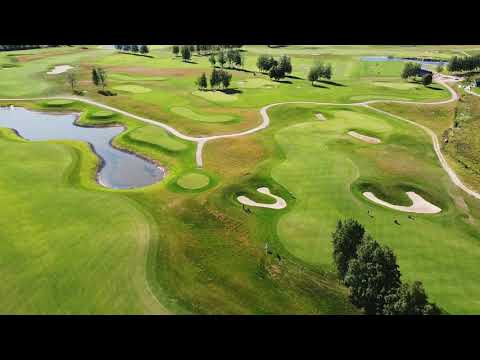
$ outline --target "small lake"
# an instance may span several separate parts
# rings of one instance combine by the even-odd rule
[[[362,62],[363,61],[380,62],[412,62],[419,63],[423,65],[434,65],[432,66],[441,65],[445,65],[449,62],[447,61],[443,61],[431,59],[425,59],[403,58],[395,57],[381,56],[365,56],[361,57]]]
[[[152,162],[130,153],[119,150],[111,146],[110,141],[125,129],[121,127],[82,127],[73,124],[79,115],[75,114],[56,114],[30,111],[24,108],[0,108],[0,127],[15,129],[23,138],[34,141],[57,140],[78,140],[87,142],[93,147],[94,151],[103,161],[103,165],[97,175],[98,182],[103,186],[115,189],[124,189],[142,187],[158,182],[164,177],[165,171]]]

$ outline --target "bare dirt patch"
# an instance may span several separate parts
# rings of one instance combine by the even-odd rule
[[[375,144],[381,143],[381,140],[377,138],[372,137],[360,134],[354,131],[349,131],[348,134],[349,135],[353,137],[368,143]]]

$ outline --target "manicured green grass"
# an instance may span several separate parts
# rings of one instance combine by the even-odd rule
[[[179,115],[190,119],[195,121],[216,123],[229,122],[235,120],[235,117],[230,115],[204,115],[193,112],[191,109],[180,107],[172,107],[171,111]]]
[[[126,81],[130,82],[139,81],[162,81],[167,79],[165,77],[155,76],[133,76],[125,74],[115,73],[109,75],[109,80],[120,81]]]
[[[422,85],[418,83],[406,82],[402,83],[382,82],[373,82],[374,85],[384,87],[396,89],[405,90],[415,89],[424,85]]]
[[[64,107],[73,104],[74,102],[73,100],[55,99],[56,100],[51,100],[44,102],[45,106],[52,107]]]
[[[151,89],[149,88],[138,85],[121,85],[119,86],[114,86],[113,89],[116,90],[128,92],[136,94],[146,93],[151,91]]]
[[[97,111],[91,114],[90,113],[90,117],[97,119],[101,119],[112,118],[116,114],[110,111],[102,110],[100,110],[102,111]]]
[[[193,94],[202,98],[209,101],[216,103],[227,103],[235,101],[239,98],[236,94],[227,94],[223,92],[219,91],[205,91],[195,90],[197,91],[193,91]]]
[[[278,86],[278,83],[277,83],[273,81],[261,78],[248,78],[248,79],[237,81],[236,84],[241,88],[263,88],[268,87],[266,88]]]
[[[411,281],[417,279],[423,281],[431,298],[451,313],[478,313],[480,308],[475,299],[480,295],[476,282],[478,276],[475,258],[480,255],[478,225],[468,219],[478,213],[480,205],[454,186],[439,165],[428,136],[410,125],[364,110],[328,107],[282,106],[271,110],[272,122],[290,124],[275,133],[274,137],[286,159],[274,167],[271,172],[272,178],[291,191],[297,200],[294,209],[279,220],[278,229],[280,240],[290,252],[300,259],[328,268],[332,266],[331,234],[339,218],[353,217],[358,219],[377,240],[392,247],[397,255],[404,279]],[[407,214],[384,208],[368,201],[360,193],[367,190],[374,190],[377,195],[387,201],[397,204],[408,204],[404,191],[413,190],[443,209],[439,215],[416,215],[414,220],[408,219]],[[382,138],[383,143],[373,146],[356,141],[346,135],[347,131],[355,128]],[[309,121],[319,111],[326,112],[332,120],[327,122]],[[367,209],[374,215],[373,219],[368,216]],[[458,204],[469,203],[467,208]],[[395,218],[400,222],[400,226],[394,223]]]
[[[209,184],[210,180],[208,176],[202,174],[196,173],[190,173],[183,175],[177,180],[177,184],[181,187],[188,190],[195,190],[200,189],[205,187]]]
[[[184,150],[188,149],[188,145],[172,135],[168,134],[164,129],[150,125],[146,125],[148,126],[143,126],[134,131],[129,133],[128,137],[134,140],[158,146],[166,150],[174,152],[184,151]]]

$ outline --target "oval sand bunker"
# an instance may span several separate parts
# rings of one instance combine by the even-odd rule
[[[267,208],[274,209],[282,209],[286,207],[287,205],[286,201],[280,197],[273,194],[270,191],[267,187],[262,187],[257,189],[257,191],[266,195],[273,197],[276,201],[275,203],[271,204],[260,203],[256,202],[245,196],[238,196],[237,199],[242,204],[250,206]]]
[[[433,214],[441,212],[440,208],[430,203],[414,192],[406,192],[407,196],[411,199],[413,205],[409,206],[401,206],[392,204],[377,198],[373,193],[369,192],[364,192],[363,195],[368,199],[376,203],[392,209],[404,212],[418,213],[425,214]]]
[[[372,137],[360,134],[354,131],[349,131],[348,134],[349,135],[360,140],[364,141],[368,143],[375,144],[381,143],[381,140],[377,138]]]
[[[56,66],[50,71],[46,73],[50,75],[55,75],[63,73],[73,68],[72,66],[68,65],[57,65],[59,66]]]

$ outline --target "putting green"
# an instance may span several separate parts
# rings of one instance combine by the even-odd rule
[[[195,173],[189,173],[180,177],[177,181],[177,185],[178,185],[183,188],[189,190],[197,190],[206,187],[210,182],[210,181],[209,177],[203,174]]]
[[[187,149],[188,145],[181,141],[177,138],[169,134],[163,129],[152,125],[147,125],[135,130],[128,135],[130,139],[147,143],[155,145],[169,151],[176,152],[182,151]]]
[[[230,115],[203,115],[196,113],[191,110],[187,108],[181,107],[174,107],[170,110],[177,114],[195,121],[206,122],[216,123],[227,122],[235,120],[235,117]]]
[[[55,100],[51,100],[44,103],[46,106],[57,107],[65,106],[73,104],[74,102],[73,100],[61,99],[57,99]]]
[[[266,79],[258,78],[251,78],[243,80],[241,80],[236,82],[240,88],[264,88],[277,87],[279,84],[270,80]]]
[[[102,111],[98,111],[91,114],[90,116],[91,118],[102,119],[114,117],[115,113],[109,111],[103,110]]]
[[[121,85],[113,87],[114,90],[122,91],[132,93],[138,94],[145,93],[152,91],[150,88],[148,88],[138,85]]]
[[[376,86],[385,87],[393,89],[402,90],[408,90],[420,87],[421,85],[419,84],[407,82],[374,82],[372,83]]]
[[[228,102],[232,102],[238,100],[238,96],[235,94],[225,94],[224,92],[218,91],[203,91],[197,90],[192,93],[195,95],[204,98],[204,99],[209,101],[223,103]]]

